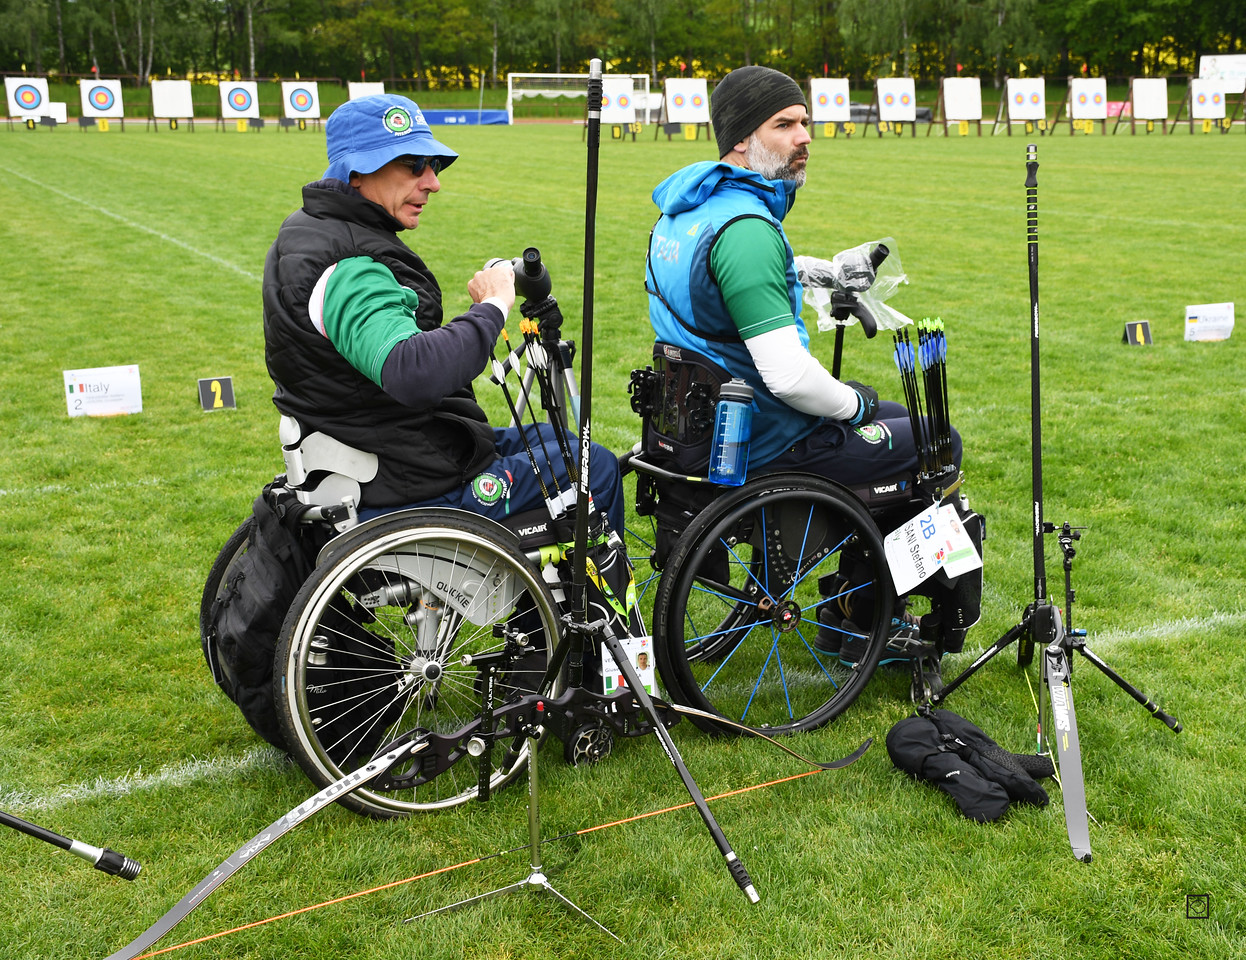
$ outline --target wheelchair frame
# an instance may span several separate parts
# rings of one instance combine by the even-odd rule
[[[566,546],[571,534],[539,510],[514,519],[509,528],[467,512],[419,507],[357,522],[359,485],[375,474],[375,458],[317,433],[305,436],[296,422],[283,417],[281,432],[287,487],[311,509],[303,520],[331,526],[335,536],[320,550],[315,569],[287,613],[274,665],[275,698],[288,749],[313,782],[324,787],[371,760],[372,753],[404,733],[436,744],[410,764],[340,799],[363,815],[386,817],[451,806],[488,795],[521,772],[529,748],[520,731],[532,725],[530,694],[538,692],[557,705],[543,723],[561,740],[569,763],[595,762],[608,754],[616,737],[654,732],[627,689],[609,696],[564,681],[566,605],[571,587]],[[816,729],[842,713],[864,689],[884,654],[895,599],[875,515],[915,503],[912,483],[882,483],[855,492],[823,478],[797,473],[764,474],[735,489],[665,470],[644,456],[643,442],[620,462],[637,480],[637,513],[652,518],[654,536],[647,558],[659,573],[653,616],[653,650],[666,690],[706,732],[784,734]],[[211,604],[225,587],[230,566],[246,547],[247,520],[228,539],[204,586],[200,629],[209,629]],[[818,612],[837,604],[853,614],[820,623]],[[644,619],[634,612],[631,633],[645,636]],[[575,402],[575,377],[564,369],[567,389]],[[601,644],[588,640],[591,671]],[[678,719],[673,708],[664,712],[664,725]],[[532,380],[527,377],[521,397],[527,403]],[[602,603],[593,612],[610,616]]]

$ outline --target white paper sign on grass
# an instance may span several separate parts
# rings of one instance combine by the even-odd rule
[[[68,413],[70,417],[89,416],[111,416],[138,413],[142,412],[141,384],[138,364],[63,371]]]
[[[1107,101],[1106,78],[1073,78],[1070,92],[1071,106],[1071,117],[1076,120],[1107,120]]]
[[[810,118],[813,123],[847,122],[851,120],[849,78],[813,78],[810,82]]]
[[[903,595],[942,569],[951,579],[981,567],[982,561],[954,506],[946,504],[932,506],[887,535],[884,541],[885,554],[897,594]]]
[[[1186,308],[1185,341],[1215,341],[1229,339],[1234,326],[1234,302],[1212,304],[1188,305]]]

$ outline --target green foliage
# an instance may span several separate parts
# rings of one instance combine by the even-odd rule
[[[927,83],[960,72],[997,81],[1020,71],[1064,77],[1084,67],[1095,76],[1196,73],[1198,55],[1246,50],[1246,6],[1205,0],[811,0],[389,0],[0,0],[0,70],[87,74],[95,66],[105,75],[221,74],[254,77],[410,78],[423,88],[473,89],[482,82],[503,83],[507,72],[583,72],[590,57],[601,57],[617,72],[650,72],[653,79],[684,75],[715,77],[745,63],[765,63],[798,77],[847,75],[858,81],[899,74]]]
[[[1183,343],[1183,305],[1243,299],[1238,264],[1246,230],[1232,203],[1242,193],[1241,136],[1065,137],[1040,140],[1039,207],[1046,516],[1088,526],[1074,562],[1075,624],[1089,629],[1091,647],[1186,724],[1174,737],[1082,659],[1074,674],[1096,859],[1088,866],[1071,860],[1057,785],[1048,809],[1018,808],[994,826],[964,822],[946,797],[895,772],[881,746],[885,731],[908,712],[906,677],[881,672],[843,719],[790,745],[815,758],[839,757],[870,736],[876,744],[856,766],[715,802],[716,813],[764,897],[755,908],[740,897],[694,815],[687,810],[548,844],[544,856],[554,886],[629,941],[617,948],[549,896],[521,893],[404,926],[399,920],[527,876],[526,843],[525,790],[517,784],[486,804],[408,821],[377,824],[332,808],[269,848],[168,938],[166,946],[480,857],[486,861],[180,951],[183,957],[723,957],[1191,958],[1239,957],[1245,936],[1241,719],[1246,678],[1246,487],[1239,450],[1246,423],[1241,330],[1226,343]],[[0,341],[6,371],[0,397],[0,707],[0,808],[140,860],[145,871],[130,885],[25,836],[1,831],[2,959],[103,957],[137,934],[246,839],[312,793],[302,774],[265,748],[211,683],[198,647],[198,591],[216,551],[281,464],[260,333],[259,273],[278,224],[325,165],[320,134],[146,133],[134,124],[124,132],[0,132],[0,271],[6,287]],[[968,497],[988,519],[985,616],[944,672],[957,671],[1013,624],[1033,595],[1029,526],[1029,341],[1022,138],[817,139],[809,179],[787,223],[797,252],[821,255],[891,235],[911,281],[891,302],[911,316],[940,315],[948,323],[952,416],[965,438]],[[443,135],[461,154],[409,241],[438,272],[451,309],[466,306],[465,280],[486,259],[541,247],[573,337],[581,314],[585,152],[577,127],[447,129]],[[680,165],[707,157],[707,144],[650,137],[602,144],[597,246],[595,438],[620,452],[639,434],[625,394],[628,370],[647,362],[650,340],[642,275],[653,185]],[[685,800],[654,742],[628,741],[596,769],[568,769],[551,748],[542,758],[543,830],[549,838]],[[987,666],[947,703],[1015,751],[1032,748],[1035,710],[1010,650]],[[760,741],[708,739],[683,723],[673,733],[707,796],[802,772]],[[102,420],[67,418],[61,370],[132,362],[142,368],[144,413]],[[845,370],[894,397],[898,388],[886,346],[849,333]],[[196,378],[232,375],[239,409],[210,415],[198,409]],[[1150,320],[1156,344],[1134,349],[1118,343],[1125,321]],[[1186,920],[1186,895],[1210,894],[1210,920]],[[500,419],[502,399],[482,380],[478,391]],[[831,335],[813,334],[815,353],[829,363]],[[1050,544],[1048,578],[1060,590],[1059,556]]]

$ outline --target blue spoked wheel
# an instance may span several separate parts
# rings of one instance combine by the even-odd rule
[[[815,729],[832,720],[851,704],[871,678],[885,644],[895,598],[878,528],[860,501],[845,488],[820,478],[789,474],[758,478],[716,500],[687,527],[671,554],[656,597],[653,627],[659,668],[668,693],[675,700],[772,735]],[[709,732],[733,732],[709,720],[693,719]],[[819,607],[832,608],[820,625]]]

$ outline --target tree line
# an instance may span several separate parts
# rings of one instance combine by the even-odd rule
[[[408,78],[417,89],[467,89],[504,83],[507,72],[585,72],[590,57],[602,57],[609,71],[717,78],[733,67],[760,62],[798,76],[847,76],[860,83],[878,76],[909,76],[928,84],[943,76],[978,76],[999,85],[1006,75],[1110,76],[1196,74],[1198,55],[1246,52],[1246,3],[1217,0],[0,0],[0,71],[14,73],[135,77],[140,84],[152,76],[229,76],[251,79],[289,77],[385,80]]]

